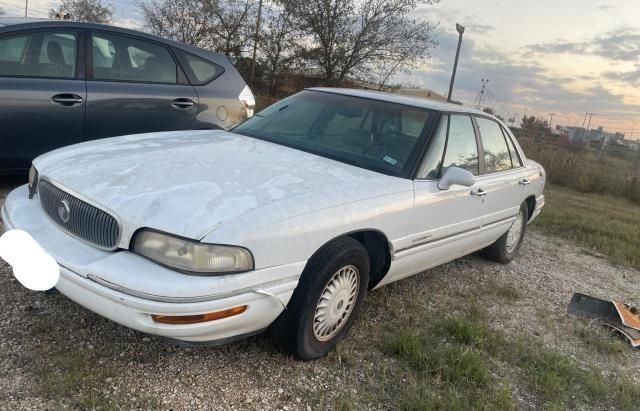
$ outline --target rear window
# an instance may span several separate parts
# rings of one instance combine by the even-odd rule
[[[196,85],[202,85],[208,83],[220,75],[224,72],[224,68],[212,62],[189,53],[183,51],[179,49],[174,49],[174,51],[184,69],[191,84]]]

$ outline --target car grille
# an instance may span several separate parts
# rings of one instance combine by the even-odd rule
[[[102,248],[111,249],[116,247],[120,236],[120,228],[118,222],[112,215],[81,200],[58,188],[44,180],[40,180],[38,190],[40,201],[45,212],[61,227],[69,233],[85,241]]]

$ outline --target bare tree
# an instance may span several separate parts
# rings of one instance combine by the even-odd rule
[[[255,23],[257,7],[256,0],[205,0],[205,7],[211,17],[210,26],[210,30],[216,43],[215,48],[220,52],[229,56],[239,56],[253,39],[253,34],[252,29]]]
[[[203,1],[197,0],[152,0],[148,2],[139,3],[143,16],[146,29],[154,34],[177,41],[203,48],[212,48],[214,44],[210,30],[210,19],[207,13],[208,11]]]
[[[275,97],[278,84],[278,80],[281,73],[288,71],[296,57],[297,40],[300,34],[298,27],[295,23],[290,5],[284,0],[274,4],[266,18],[267,21],[266,28],[262,31],[260,48],[265,72],[269,79],[269,93]]]
[[[295,14],[312,45],[306,50],[305,57],[309,62],[318,66],[324,73],[326,80],[330,83],[338,84],[348,76],[362,77],[370,73],[377,66],[380,72],[384,73],[381,80],[382,84],[401,69],[406,69],[429,56],[427,51],[436,44],[432,38],[433,28],[429,23],[408,18],[418,5],[431,4],[439,0],[321,0],[317,1],[293,0],[295,4]],[[381,66],[387,70],[380,70]]]
[[[256,0],[149,0],[139,4],[142,11],[146,29],[155,34],[204,48],[213,49],[229,56],[239,56],[252,40],[252,28],[255,22]]]
[[[57,9],[50,9],[49,14],[49,18],[55,18],[56,15],[63,15],[67,13],[69,14],[72,20],[84,22],[102,23],[107,24],[112,22],[114,13],[114,9],[112,5],[101,0],[62,0]]]

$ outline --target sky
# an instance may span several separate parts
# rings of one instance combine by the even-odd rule
[[[640,0],[442,0],[434,4],[420,6],[413,15],[436,24],[435,37],[439,46],[432,51],[431,58],[409,73],[404,73],[394,78],[396,82],[430,89],[446,95],[458,40],[455,23],[461,23],[466,27],[453,97],[469,106],[476,100],[481,87],[481,79],[488,79],[488,94],[481,107],[490,106],[503,117],[520,119],[524,115],[535,115],[549,121],[551,113],[555,113],[553,124],[582,126],[587,112],[593,113],[591,129],[602,125],[607,132],[619,131],[640,140]],[[115,24],[140,29],[141,17],[135,1],[111,0],[116,10]],[[58,2],[49,0],[29,0],[29,16],[46,18],[47,12]],[[0,6],[9,15],[17,16],[24,15],[24,0],[0,0]]]

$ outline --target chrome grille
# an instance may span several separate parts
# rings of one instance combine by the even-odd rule
[[[67,232],[79,238],[102,248],[111,249],[116,247],[120,236],[120,228],[116,219],[106,212],[89,204],[58,188],[44,180],[39,180],[38,193],[42,207],[49,217]]]

